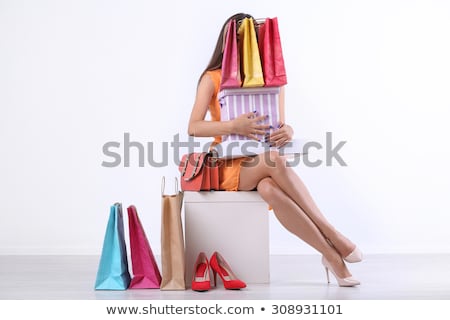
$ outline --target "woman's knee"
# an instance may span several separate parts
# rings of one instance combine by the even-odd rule
[[[257,186],[257,190],[258,192],[265,201],[271,205],[273,205],[278,199],[279,201],[279,188],[275,181],[272,178],[268,177],[263,179],[259,182]]]
[[[285,156],[280,155],[278,151],[270,151],[266,153],[265,152],[263,161],[265,162],[265,166],[271,171],[276,170],[285,170],[287,167],[287,162]]]

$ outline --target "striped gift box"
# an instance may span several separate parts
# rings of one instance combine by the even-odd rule
[[[264,115],[268,115],[268,118],[261,122],[264,124],[272,125],[273,128],[277,128],[280,120],[279,107],[279,101],[280,87],[259,87],[257,88],[246,88],[224,89],[220,91],[218,97],[221,108],[221,121],[225,121],[232,120],[243,114],[256,111],[258,116]],[[240,135],[234,134],[222,137],[222,141],[231,140],[249,140],[250,138]],[[264,136],[258,136],[258,138],[262,140]]]

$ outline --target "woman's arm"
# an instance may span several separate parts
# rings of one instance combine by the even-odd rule
[[[232,125],[231,121],[204,121],[207,112],[209,103],[214,93],[214,84],[209,75],[205,74],[201,79],[197,89],[197,92],[194,104],[189,121],[188,134],[192,136],[203,137],[211,137],[219,135],[226,135],[232,133]]]
[[[280,121],[279,128],[270,135],[268,141],[274,146],[280,147],[291,141],[293,136],[294,132],[291,126],[290,126],[285,123],[285,90],[284,86],[280,89],[279,101]]]
[[[266,117],[264,116],[257,116],[253,113],[244,114],[230,121],[208,121],[204,120],[208,109],[209,102],[210,102],[215,90],[213,82],[209,75],[205,74],[198,85],[196,97],[189,121],[188,134],[192,136],[203,137],[210,137],[222,135],[237,134],[244,135],[253,139],[257,139],[256,135],[263,135],[269,127],[268,125],[259,125],[258,123]]]

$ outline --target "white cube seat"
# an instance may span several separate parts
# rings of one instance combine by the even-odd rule
[[[184,192],[184,213],[186,256],[186,280],[188,287],[190,287],[194,265],[199,252],[204,251],[209,259],[214,251],[218,251],[228,263],[237,277],[247,283],[268,283],[270,279],[269,274],[269,217],[268,206],[259,195],[257,191],[239,191],[235,192],[221,191],[205,192]]]

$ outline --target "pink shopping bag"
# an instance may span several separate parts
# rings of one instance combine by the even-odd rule
[[[275,86],[281,86],[287,84],[287,80],[284,60],[282,50],[277,18],[267,18],[263,24],[259,28],[259,40],[258,42],[261,59],[263,70],[265,85],[266,87]]]
[[[233,18],[228,25],[228,30],[226,34],[225,44],[222,61],[221,76],[221,88],[236,88],[241,86],[240,62],[238,45],[237,40],[236,27],[236,23]]]
[[[161,280],[161,275],[151,248],[139,218],[135,206],[132,205],[127,208],[128,213],[129,227],[130,244],[133,276],[129,288],[160,288]]]

